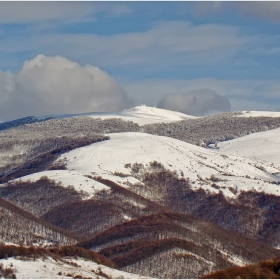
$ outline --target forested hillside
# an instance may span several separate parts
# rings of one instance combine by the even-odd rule
[[[9,126],[0,132],[0,157],[1,161],[0,166],[0,178],[2,182],[46,169],[57,156],[70,150],[96,142],[109,139],[102,134],[121,132],[142,132],[175,138],[192,144],[201,145],[207,145],[236,138],[256,132],[280,127],[280,118],[274,117],[238,117],[232,113],[228,113],[218,115],[200,118],[190,119],[177,122],[148,124],[140,127],[137,123],[116,118],[101,120],[100,118],[84,117],[75,117],[63,119],[49,119],[30,124],[20,125],[11,129]]]
[[[0,241],[4,244],[14,244],[13,248],[4,247],[0,249],[10,256],[18,270],[18,275],[23,277],[26,269],[34,276],[40,270],[44,271],[43,275],[56,278],[71,277],[95,277],[107,278],[124,275],[97,269],[97,263],[120,269],[128,278],[141,275],[158,278],[197,278],[235,266],[243,266],[280,256],[280,169],[277,163],[219,151],[218,142],[238,138],[241,146],[245,134],[257,135],[258,130],[264,133],[280,126],[280,117],[260,116],[248,117],[240,113],[230,113],[198,118],[156,108],[141,108],[118,114],[113,118],[97,118],[93,115],[41,120],[27,118],[0,125]],[[7,260],[0,261],[6,264],[0,267],[0,275],[5,277],[17,276],[15,269],[8,266]],[[241,276],[239,269],[237,274],[213,274],[217,277],[224,275]],[[66,269],[67,259],[71,259],[72,264]],[[280,153],[275,142],[275,156]],[[93,271],[88,271],[89,264],[94,267]],[[75,264],[80,274],[74,273]],[[261,145],[265,156],[265,144]],[[262,136],[258,135],[258,141],[262,141]]]
[[[206,276],[201,277],[201,279],[280,279],[280,258],[276,258],[274,259],[270,259],[266,261],[242,267],[236,267],[236,266],[222,271],[218,271],[214,273],[205,275]]]
[[[126,271],[139,274],[142,272],[145,275],[157,278],[197,278],[199,275],[209,273],[206,271],[213,271],[232,266],[234,264],[247,264],[272,257],[273,255],[278,256],[278,251],[260,243],[225,230],[207,221],[188,215],[173,213],[161,213],[143,217],[121,224],[107,230],[77,245],[97,251],[115,262]]]
[[[10,243],[30,246],[32,244],[38,246],[51,246],[72,245],[76,243],[79,239],[79,237],[66,230],[57,227],[52,224],[40,219],[8,202],[1,198],[0,199],[0,222],[0,242],[6,243]]]
[[[217,115],[200,118],[186,120],[178,122],[169,123],[153,124],[144,125],[141,129],[142,132],[171,137],[197,145],[207,145],[229,140],[260,131],[264,131],[280,127],[280,117],[253,117],[249,118],[240,116],[236,113],[225,113]]]

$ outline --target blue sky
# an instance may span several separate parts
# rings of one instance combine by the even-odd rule
[[[280,110],[280,2],[115,2],[0,2],[0,113],[0,120],[6,120],[27,115],[41,115],[47,113],[66,113],[88,111],[113,111],[143,103],[154,106],[165,103],[166,109],[177,108],[175,104],[169,104],[165,96],[180,95],[180,102],[188,102],[185,107],[193,106],[193,97],[205,110],[199,109],[200,114],[208,114],[218,111],[223,111],[222,105],[216,106],[212,104],[214,99],[223,105],[226,98],[228,103],[223,110]],[[61,81],[68,81],[64,68],[73,69],[74,63],[79,69],[79,78],[69,75],[72,94],[66,95],[69,90],[53,79],[61,77]],[[85,99],[90,98],[92,106],[75,108],[75,99]],[[83,85],[82,80],[90,74],[94,77],[96,83],[88,83],[88,90],[80,90]],[[61,98],[55,102],[64,102],[64,107],[53,109],[54,105],[49,101],[54,93]],[[117,106],[104,104],[113,96],[112,90],[116,91]],[[68,60],[52,60],[55,57],[62,57]],[[38,75],[38,79],[32,79],[31,73]],[[92,69],[100,70],[97,75]],[[84,65],[90,65],[90,72]],[[49,85],[43,88],[41,83]],[[30,107],[26,101],[30,98]],[[187,109],[183,113],[190,113]],[[37,103],[31,103],[36,99]]]

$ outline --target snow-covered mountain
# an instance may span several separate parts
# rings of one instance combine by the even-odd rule
[[[89,247],[114,258],[128,271],[140,274],[143,264],[148,267],[156,265],[152,273],[145,272],[146,276],[170,277],[179,265],[193,265],[190,275],[180,268],[176,277],[194,277],[235,264],[241,264],[277,256],[279,252],[274,248],[280,248],[280,171],[279,152],[280,112],[238,112],[200,118],[166,110],[142,105],[116,113],[93,113],[52,116],[52,120],[45,117],[24,124],[25,120],[3,126],[0,135],[0,197],[12,205],[10,209],[17,209],[16,214],[0,205],[10,216],[5,225],[15,217],[18,221],[24,212],[25,222],[17,224],[22,236],[26,233],[32,244],[33,235],[29,228],[34,227],[39,235],[33,245],[63,243],[65,238],[85,244],[91,240],[102,240],[107,248]],[[23,264],[20,259],[12,259],[21,278],[38,276],[35,271],[42,271],[41,277],[59,278],[73,273],[64,268],[65,264],[54,262],[51,258]],[[86,277],[102,276],[85,268],[95,266],[84,260],[77,260],[80,274]],[[6,225],[4,230],[0,228],[0,240],[9,243],[9,229]],[[243,243],[253,249],[249,252],[240,247],[238,236],[244,236]],[[172,273],[164,271],[166,262],[172,264]],[[112,277],[134,277],[126,274],[111,274]],[[169,219],[177,215],[191,215],[187,218]],[[211,261],[205,246],[213,251]],[[13,236],[12,244],[23,243]],[[130,255],[138,260],[129,264]],[[216,234],[216,224],[222,228]],[[227,240],[235,240],[229,247]],[[205,237],[209,244],[203,244]],[[189,219],[198,223],[189,223]]]
[[[172,138],[141,133],[127,132],[129,133],[119,133],[109,134],[110,140],[79,148],[62,155],[57,161],[62,160],[68,163],[66,165],[67,170],[44,171],[39,173],[35,173],[21,178],[21,180],[38,180],[41,176],[46,176],[57,181],[61,181],[64,186],[73,185],[78,191],[82,189],[89,194],[89,197],[93,195],[96,190],[107,189],[109,188],[85,176],[97,176],[117,182],[125,187],[129,183],[140,183],[131,173],[131,169],[126,166],[136,163],[148,166],[150,162],[158,161],[167,169],[174,170],[184,178],[189,178],[192,182],[192,188],[197,189],[201,188],[213,193],[223,192],[226,197],[234,197],[242,191],[254,190],[280,196],[279,186],[274,184],[275,181],[280,181],[280,169],[269,163],[254,161],[240,156],[232,156],[186,143]],[[213,182],[210,180],[211,176],[216,177],[218,182],[212,187]],[[229,191],[229,188],[234,188],[236,192]]]
[[[71,114],[53,115],[38,117],[40,120],[48,118],[57,118],[57,119],[61,118],[78,117],[85,116],[93,118],[109,119],[114,118],[119,118],[125,120],[132,121],[140,125],[156,123],[167,122],[172,122],[197,118],[197,117],[185,114],[178,112],[168,110],[144,105],[140,105],[129,109],[126,109],[118,113],[104,113],[100,112],[77,114]]]

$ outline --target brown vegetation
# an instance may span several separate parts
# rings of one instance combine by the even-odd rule
[[[6,279],[16,279],[16,270],[10,266],[11,267],[7,266],[5,268],[1,262],[0,264],[0,277]]]
[[[126,221],[123,217],[123,213],[125,210],[112,203],[104,201],[92,200],[86,200],[62,204],[52,209],[43,215],[41,218],[57,226],[65,229],[76,234],[85,238],[92,236],[107,229],[107,228]]]
[[[227,270],[219,271],[204,276],[200,278],[203,279],[257,279],[280,279],[280,258],[275,258],[277,259],[272,259],[256,264],[248,265],[244,267],[234,267],[226,269]]]
[[[33,247],[35,246],[28,247],[9,245],[0,245],[0,259],[5,259],[11,257],[17,257],[19,256],[25,258],[30,258],[35,259],[45,255],[48,255],[55,259],[61,259],[64,257],[71,257],[75,258],[79,257],[96,262],[97,264],[101,264],[113,268],[118,268],[118,266],[112,261],[108,259],[104,256],[97,253],[96,252],[79,247],[75,246],[68,246],[49,248],[50,249],[45,248]]]
[[[58,226],[85,237],[90,237],[99,233],[115,225],[120,224],[126,221],[126,217],[133,219],[153,213],[157,213],[161,211],[166,211],[167,209],[133,192],[120,186],[112,181],[103,179],[99,177],[95,177],[94,179],[110,187],[112,189],[108,192],[104,190],[97,193],[92,199],[88,200],[79,201],[60,204],[40,217]]]
[[[34,183],[28,182],[20,182],[8,185],[0,190],[1,195],[35,213],[40,217],[56,225],[88,239],[77,244],[85,248],[95,250],[114,261],[128,271],[141,274],[144,268],[147,276],[163,278],[182,277],[195,278],[215,270],[226,268],[234,264],[230,255],[237,256],[245,262],[255,262],[278,256],[278,251],[264,244],[256,242],[252,238],[273,245],[279,244],[280,209],[279,204],[279,197],[262,193],[250,192],[242,192],[234,199],[225,198],[221,192],[217,194],[210,194],[202,189],[193,190],[190,181],[174,171],[166,170],[159,162],[152,162],[148,167],[138,163],[126,165],[132,175],[143,183],[125,188],[114,182],[97,176],[92,178],[110,187],[110,191],[100,191],[91,200],[82,200],[82,195],[71,188],[65,188],[45,178]],[[164,272],[164,265],[167,261],[172,267],[169,272]],[[213,176],[209,178],[215,184],[219,179]],[[152,265],[152,272],[147,271]],[[133,219],[125,222],[127,218]]]
[[[222,192],[210,194],[203,189],[193,190],[191,186],[191,182],[186,178],[180,178],[176,172],[168,170],[163,167],[151,171],[150,167],[138,168],[138,173],[132,172],[133,176],[142,182],[142,184],[130,184],[130,190],[164,207],[170,211],[194,215],[212,222],[224,228],[276,247],[280,241],[280,206],[280,197],[254,191],[242,192],[233,199],[230,200],[224,196]],[[221,180],[211,175],[211,181]],[[235,188],[231,190],[235,193]]]
[[[190,215],[174,213],[159,213],[133,220],[113,227],[89,239],[77,244],[79,246],[97,251],[115,262],[126,271],[141,274],[141,269],[145,270],[146,276],[164,278],[178,278],[197,277],[204,273],[232,266],[230,255],[232,254],[247,262],[252,262],[278,256],[280,252],[270,247],[252,240],[233,233],[208,222]],[[188,265],[188,271],[169,272],[165,275],[161,253],[168,262],[173,262],[172,266]],[[149,273],[146,267],[153,265],[153,272]],[[211,270],[209,270],[209,262],[213,263]],[[196,270],[198,265],[201,270]]]
[[[0,199],[0,221],[1,219],[0,228],[0,236],[1,240],[8,242],[12,242],[16,244],[20,244],[29,245],[32,243],[38,243],[47,241],[49,243],[59,245],[66,245],[75,244],[79,240],[80,240],[78,236],[62,228],[60,228],[48,222],[38,218],[29,213],[24,210],[1,198]]]
[[[78,193],[73,187],[65,187],[56,182],[45,177],[41,177],[38,181],[34,182],[28,181],[20,181],[8,182],[7,184],[0,188],[0,197],[1,197],[20,207],[38,217],[57,206],[62,204],[76,201],[80,201],[82,198],[82,194]]]

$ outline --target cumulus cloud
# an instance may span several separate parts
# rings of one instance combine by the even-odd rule
[[[186,114],[198,116],[210,114],[218,112],[231,111],[231,104],[227,98],[218,94],[214,91],[209,89],[197,89],[185,94],[176,93],[167,95],[158,103],[158,107],[162,108],[181,112]]]
[[[117,112],[132,105],[125,91],[116,80],[107,73],[98,68],[91,65],[82,66],[61,56],[49,57],[43,55],[39,55],[31,60],[25,61],[21,70],[15,74],[0,71],[0,119],[5,120],[13,119],[31,115],[37,116],[42,115],[64,113],[77,113],[95,111],[104,111]]]
[[[128,83],[123,85],[129,94],[137,98],[135,102],[137,104],[145,104],[151,106],[157,106],[158,102],[163,98],[163,96],[173,92],[179,93],[183,95],[188,92],[202,88],[206,89],[207,88],[219,93],[225,93],[226,97],[230,102],[231,106],[231,111],[248,110],[274,111],[280,107],[275,105],[280,104],[280,85],[279,80],[257,79],[259,80],[251,79],[236,80],[232,79],[228,80],[223,79],[205,78],[189,80],[173,80],[164,78],[166,79],[152,79]]]

